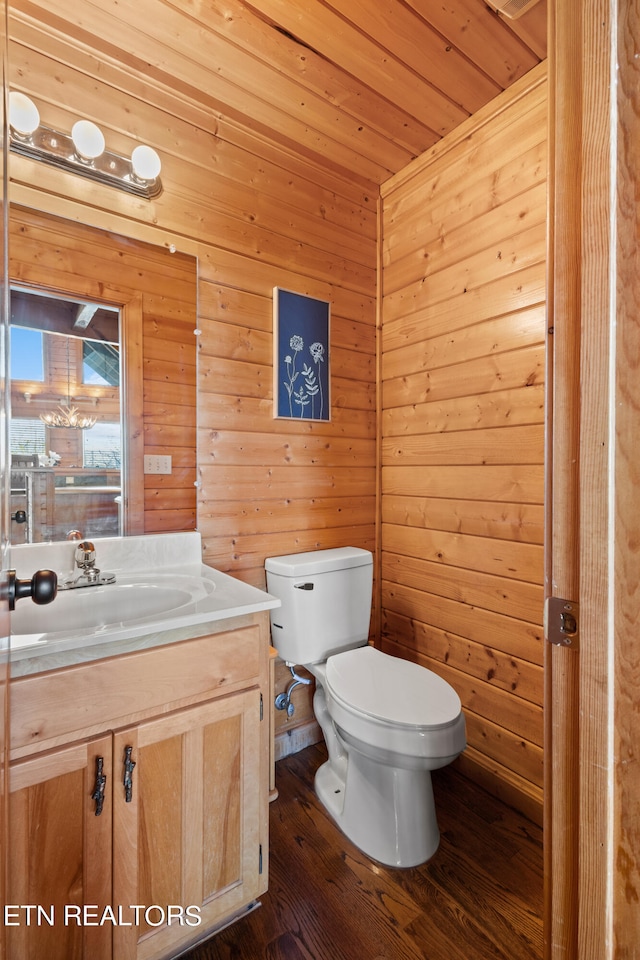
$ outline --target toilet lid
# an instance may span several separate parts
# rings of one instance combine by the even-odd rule
[[[435,727],[446,726],[455,721],[461,711],[461,701],[454,689],[438,675],[416,663],[386,654],[370,646],[364,646],[328,657],[326,668],[326,684],[331,694],[347,707],[375,718],[398,724]]]

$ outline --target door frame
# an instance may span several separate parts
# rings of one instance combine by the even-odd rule
[[[9,499],[8,438],[8,416],[0,416],[0,428],[3,432],[0,442],[0,589],[0,609],[0,904],[4,905],[6,901],[8,858],[6,854],[8,847],[8,793],[9,643],[10,622],[8,604],[6,597],[7,575],[10,559],[7,528],[10,524],[8,504]],[[8,238],[8,199],[7,192],[8,134],[6,78],[8,72],[7,61],[7,6],[5,0],[0,0],[0,71],[2,78],[2,89],[0,103],[0,139],[2,146],[2,156],[0,163],[0,392],[5,413],[9,410],[8,338],[9,334],[9,292],[7,252]],[[4,924],[0,924],[0,960],[4,960],[6,954],[5,931]]]
[[[640,936],[640,733],[635,715],[640,676],[638,641],[640,617],[640,495],[636,450],[640,450],[640,330],[636,292],[640,275],[640,234],[636,197],[640,173],[640,65],[634,57],[640,45],[640,11],[637,0],[595,0],[571,5],[550,0],[549,46],[550,54],[550,325],[554,329],[550,365],[547,593],[580,603],[578,649],[546,646],[545,956],[554,960],[606,960],[635,956]]]

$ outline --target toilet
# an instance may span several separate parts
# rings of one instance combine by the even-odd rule
[[[465,721],[459,697],[452,687],[435,673],[415,663],[383,653],[368,644],[374,562],[370,551],[347,547],[268,558],[265,563],[268,592],[281,600],[281,606],[271,611],[272,639],[280,657],[291,666],[302,665],[317,679],[313,708],[327,745],[328,759],[316,772],[315,787],[319,799],[345,835],[369,857],[387,866],[410,867],[426,862],[437,850],[439,838],[430,771],[451,763],[466,747]]]

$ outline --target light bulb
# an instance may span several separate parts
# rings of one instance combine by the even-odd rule
[[[10,125],[19,136],[26,137],[30,137],[40,124],[40,117],[39,112],[35,104],[25,95],[16,91],[12,91],[9,96]]]
[[[155,150],[148,146],[144,145],[139,145],[133,151],[131,157],[132,168],[135,176],[141,180],[151,181],[156,179],[160,173],[161,167],[161,161],[159,156]]]
[[[90,121],[86,120],[80,120],[75,123],[72,128],[71,135],[77,154],[83,159],[88,160],[93,160],[102,154],[105,148],[105,140],[101,131],[97,125]]]

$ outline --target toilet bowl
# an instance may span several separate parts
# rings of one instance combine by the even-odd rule
[[[377,749],[397,754],[399,762],[404,755],[408,761],[418,759],[431,770],[449,763],[460,754],[460,730],[464,731],[464,720],[458,695],[449,684],[436,674],[410,661],[391,656],[368,645],[330,657],[326,664],[324,685],[330,715],[343,735],[359,740]]]
[[[315,774],[316,795],[345,835],[368,856],[386,865],[402,867],[416,866],[432,857],[440,843],[430,772],[451,762],[466,748],[464,717],[458,695],[449,684],[433,672],[413,662],[386,654],[367,644],[372,580],[372,557],[368,551],[344,548],[267,559],[267,589],[282,600],[282,607],[272,612],[272,639],[280,656],[292,665],[303,664],[315,677],[314,711],[327,745],[328,759]]]

